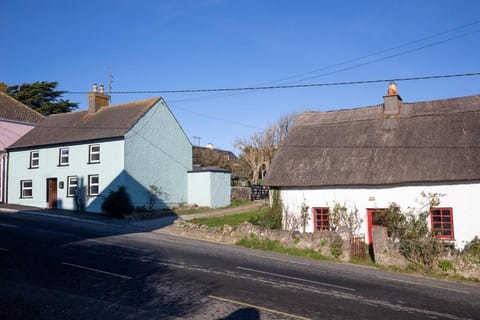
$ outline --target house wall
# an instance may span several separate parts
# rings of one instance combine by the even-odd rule
[[[230,184],[231,174],[226,172],[217,172],[208,171],[204,172],[188,172],[188,193],[189,203],[201,206],[206,206],[214,208],[228,206],[231,200],[231,188]]]
[[[164,194],[160,196],[156,204],[156,208],[169,207],[188,202],[188,190],[187,171],[192,170],[192,146],[184,132],[164,101],[160,100],[157,104],[150,109],[125,136],[125,168],[127,176],[135,180],[135,183],[126,183],[127,192],[132,195],[132,201],[135,206],[146,205],[146,193],[152,184],[159,187]]]
[[[407,211],[411,208],[420,209],[425,202],[421,195],[421,192],[445,194],[441,197],[439,207],[453,207],[453,212],[455,243],[457,247],[461,248],[476,236],[480,236],[480,218],[476,201],[480,192],[480,182],[475,183],[466,183],[439,185],[426,185],[368,188],[281,188],[281,197],[285,212],[299,216],[301,211],[301,206],[303,202],[309,207],[310,217],[306,228],[306,232],[313,232],[314,227],[312,207],[329,207],[331,212],[335,202],[346,205],[349,210],[357,208],[363,220],[361,232],[365,234],[368,242],[367,208],[388,208],[390,204],[394,202],[400,206],[401,210]]]
[[[0,152],[3,151],[9,146],[15,142],[29,131],[34,128],[34,125],[8,121],[4,121],[0,120]],[[0,202],[5,202],[6,198],[6,192],[7,170],[8,156],[2,152],[1,152],[0,161]]]
[[[38,207],[47,207],[47,178],[58,178],[57,189],[58,208],[71,210],[75,209],[75,197],[67,197],[67,176],[78,176],[80,184],[88,186],[88,175],[99,174],[99,190],[101,195],[111,190],[116,190],[118,186],[123,184],[124,152],[124,141],[118,139],[117,141],[99,142],[66,146],[69,150],[69,166],[59,166],[59,147],[47,147],[22,151],[9,151],[8,203]],[[20,180],[32,180],[33,188],[32,187],[33,197],[24,199],[20,197]],[[89,164],[89,144],[100,144],[100,163]],[[88,199],[86,211],[93,212],[100,212],[102,200],[99,195]],[[30,154],[32,150],[39,150],[39,168],[29,169],[30,163]],[[65,187],[60,189],[61,181]]]

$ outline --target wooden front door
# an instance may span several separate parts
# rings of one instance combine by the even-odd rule
[[[48,178],[47,181],[47,198],[48,208],[57,208],[57,178]]]

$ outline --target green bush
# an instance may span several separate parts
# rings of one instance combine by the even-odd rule
[[[282,204],[280,196],[280,192],[278,190],[272,189],[272,205],[269,209],[265,214],[256,216],[249,219],[249,222],[255,225],[266,228],[271,229],[282,229]]]
[[[131,203],[130,197],[126,191],[124,186],[120,186],[117,191],[111,191],[102,204],[101,208],[104,213],[109,216],[117,218],[123,218],[127,215],[131,214],[133,212],[134,208]]]
[[[336,235],[334,240],[331,242],[330,247],[331,254],[337,259],[342,255],[343,251],[343,241],[341,237],[337,235]]]
[[[453,265],[450,261],[446,260],[442,260],[438,262],[438,266],[442,271],[446,272],[452,269],[453,269]]]
[[[464,253],[469,259],[471,261],[475,263],[480,263],[480,237],[476,236],[465,246]]]

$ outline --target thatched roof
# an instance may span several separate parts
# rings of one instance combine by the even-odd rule
[[[48,117],[38,126],[33,129],[8,148],[9,149],[25,148],[39,146],[74,143],[105,139],[120,138],[152,107],[162,98],[152,98],[152,99],[137,101],[129,103],[102,107],[97,112],[90,114],[86,111],[75,112],[52,115]]]
[[[4,120],[25,123],[37,124],[46,118],[43,115],[37,112],[3,92],[0,91],[0,120]]]
[[[466,97],[415,103],[403,103],[399,100],[399,113],[387,115],[383,105],[353,109],[327,112],[304,112],[297,120],[287,136],[276,152],[264,184],[272,186],[296,187],[381,185],[415,183],[480,180],[480,95]]]

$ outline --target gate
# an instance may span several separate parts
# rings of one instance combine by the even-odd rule
[[[365,259],[366,257],[366,250],[365,235],[363,234],[359,234],[361,235],[357,235],[350,238],[350,244],[351,250],[350,254],[351,258],[358,258]]]

